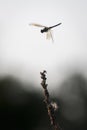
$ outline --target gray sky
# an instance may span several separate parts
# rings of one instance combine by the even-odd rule
[[[87,1],[85,0],[73,0],[75,1],[69,0],[25,0],[0,0],[0,66],[1,70],[0,71],[0,75],[14,75],[25,81],[28,81],[35,84],[39,85],[40,81],[40,77],[39,72],[44,70],[42,69],[46,69],[48,73],[48,80],[49,84],[54,85],[58,82],[60,83],[65,77],[67,73],[68,74],[75,72],[75,71],[85,73],[83,74],[87,75]],[[29,26],[29,23],[31,23],[34,22],[40,24],[49,26],[62,22],[62,24],[58,27],[54,28],[53,31],[54,42],[53,44],[50,40],[46,40],[45,34],[41,34],[40,32],[40,28]]]

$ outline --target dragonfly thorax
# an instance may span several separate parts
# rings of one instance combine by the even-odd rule
[[[47,32],[49,28],[47,27],[45,27],[45,28],[41,30],[41,33]]]

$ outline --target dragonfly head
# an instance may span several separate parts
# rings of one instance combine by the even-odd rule
[[[41,30],[41,34],[42,33],[45,31]]]

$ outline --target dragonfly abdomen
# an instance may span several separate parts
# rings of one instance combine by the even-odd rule
[[[53,26],[47,28],[49,29],[53,28],[62,24],[63,23],[60,23]]]

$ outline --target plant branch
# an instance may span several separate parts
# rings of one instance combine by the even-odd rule
[[[50,119],[51,124],[54,128],[54,130],[60,130],[60,128],[56,121],[55,116],[55,111],[57,107],[56,107],[58,105],[56,103],[53,104],[56,104],[56,106],[54,105],[53,105],[51,100],[50,99],[49,93],[47,88],[48,84],[46,84],[46,79],[47,81],[46,74],[47,72],[45,70],[42,72],[40,72],[42,81],[41,84],[43,88],[44,92],[44,101],[46,105],[48,113],[48,115]]]

